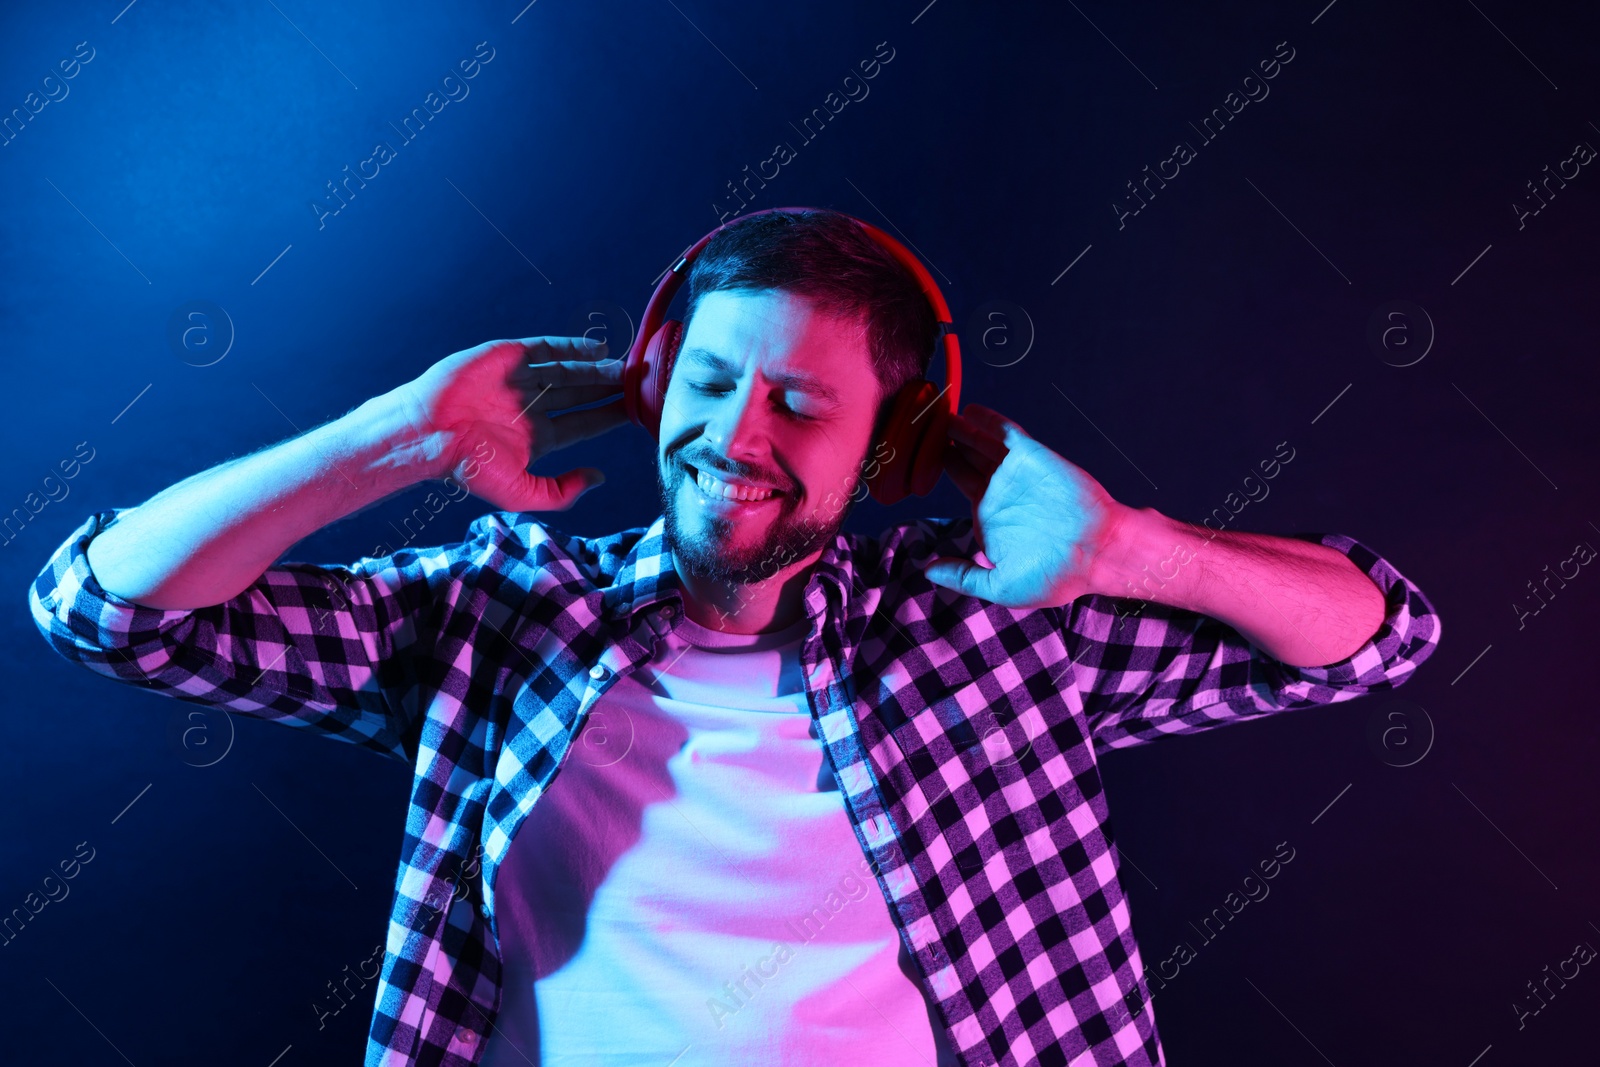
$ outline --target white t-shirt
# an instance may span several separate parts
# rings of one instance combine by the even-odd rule
[[[604,1065],[608,1067],[757,1067],[865,1062],[880,1067],[929,1067],[936,1062],[935,1017],[915,980],[899,964],[900,938],[851,826],[810,717],[797,654],[810,622],[759,636],[726,634],[680,618],[655,660],[616,682],[596,704],[553,783],[518,828],[496,881],[497,921],[505,971],[502,1004],[481,1062],[488,1067]]]

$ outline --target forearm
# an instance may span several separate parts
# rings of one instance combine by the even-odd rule
[[[319,529],[442,471],[442,444],[435,435],[419,435],[411,427],[394,392],[371,399],[340,418],[261,451],[229,461],[179,482],[123,514],[91,540],[86,552],[95,577],[107,591],[148,607],[185,610],[219,604],[243,591],[294,544]]]
[[[1227,623],[1272,658],[1294,666],[1322,666],[1345,659],[1374,635],[1385,616],[1385,599],[1379,587],[1338,550],[1296,539],[1241,532],[1219,532],[1170,518],[1151,508],[1127,509],[1094,567],[1090,591],[1112,596],[1142,598],[1204,614]]]

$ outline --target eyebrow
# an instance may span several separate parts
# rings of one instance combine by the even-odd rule
[[[814,375],[805,372],[787,371],[767,376],[772,382],[812,394],[835,404],[840,404],[842,399],[839,393]],[[696,361],[713,370],[737,377],[738,369],[731,361],[720,355],[707,349],[697,347],[686,350],[682,355],[683,359]]]

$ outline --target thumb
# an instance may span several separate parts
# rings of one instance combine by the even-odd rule
[[[963,594],[988,600],[994,600],[994,582],[992,568],[985,568],[973,561],[950,557],[937,557],[922,565],[924,574],[931,583]]]
[[[505,510],[522,511],[563,511],[572,507],[585,492],[604,483],[606,475],[596,467],[573,468],[557,476],[535,475],[522,470],[515,473],[511,484],[505,487],[503,498],[493,501]]]

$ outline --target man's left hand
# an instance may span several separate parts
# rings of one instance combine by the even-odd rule
[[[1092,476],[1029,436],[1017,423],[984,406],[971,404],[951,422],[946,471],[973,506],[974,530],[981,553],[991,565],[952,557],[936,557],[924,567],[929,582],[1014,609],[1062,606],[1091,591],[1092,572],[1120,525],[1132,510],[1114,500]]]

